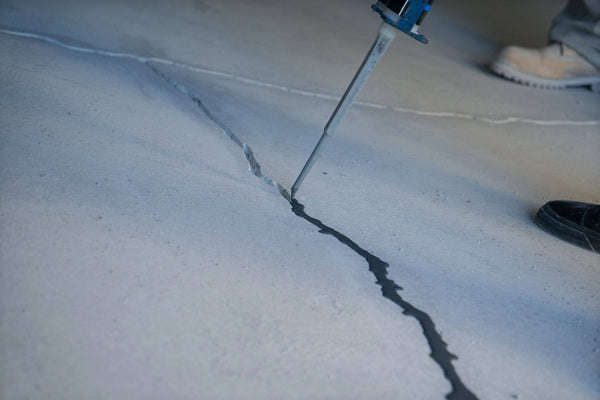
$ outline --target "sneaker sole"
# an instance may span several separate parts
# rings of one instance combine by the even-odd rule
[[[542,78],[527,74],[507,64],[500,62],[496,62],[492,64],[491,69],[500,76],[521,84],[533,87],[545,89],[564,89],[570,87],[576,87],[589,86],[593,92],[600,93],[600,76],[564,79],[556,79]]]
[[[595,253],[600,253],[600,235],[586,228],[579,226],[555,213],[549,206],[545,205],[539,209],[535,219],[536,224],[545,231],[569,243],[580,247]]]

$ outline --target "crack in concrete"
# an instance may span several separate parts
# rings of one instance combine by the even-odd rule
[[[367,261],[370,270],[376,279],[376,283],[381,287],[382,295],[403,309],[403,314],[415,318],[420,324],[431,351],[430,356],[439,366],[452,387],[452,391],[445,397],[449,400],[477,400],[476,396],[464,385],[451,362],[458,358],[447,350],[448,346],[437,331],[434,323],[430,316],[402,298],[397,291],[403,289],[388,277],[388,264],[359,246],[348,237],[326,225],[321,221],[306,214],[304,206],[291,197],[286,189],[276,181],[264,175],[250,147],[240,139],[233,131],[211,112],[201,99],[184,86],[169,77],[153,65],[152,62],[178,66],[178,64],[171,61],[149,57],[141,57],[130,54],[110,52],[68,45],[55,39],[35,34],[21,33],[0,29],[0,32],[26,37],[40,39],[76,51],[113,57],[134,59],[143,63],[161,78],[178,90],[192,99],[209,119],[214,123],[237,145],[241,148],[249,164],[251,172],[269,186],[275,188],[292,206],[293,213],[319,228],[321,233],[331,235],[343,244],[347,246]],[[227,75],[218,73],[221,77]]]
[[[400,307],[405,315],[415,318],[421,326],[422,330],[431,350],[430,356],[443,371],[446,378],[452,386],[452,391],[445,397],[449,400],[474,400],[478,398],[463,384],[451,361],[458,359],[455,355],[449,352],[447,343],[445,343],[430,316],[402,298],[398,291],[403,289],[387,276],[389,264],[362,248],[349,238],[338,231],[326,225],[321,221],[306,214],[304,205],[293,199],[291,203],[293,212],[318,228],[320,233],[332,236],[366,260],[369,266],[369,271],[374,275],[376,282],[381,288],[383,297],[391,301]]]
[[[209,108],[205,106],[201,99],[184,86],[169,77],[149,62],[144,63],[156,74],[175,88],[192,99],[210,120],[214,123],[237,145],[241,148],[249,164],[249,168],[251,172],[269,186],[274,188],[287,200],[291,203],[291,197],[287,190],[278,182],[264,175],[260,165],[256,159],[251,148],[244,142],[226,125],[211,112]]]
[[[476,396],[464,385],[451,361],[458,359],[454,354],[450,353],[447,347],[430,316],[402,298],[397,291],[403,289],[389,278],[387,269],[390,265],[362,248],[349,238],[338,231],[326,225],[321,221],[306,214],[305,207],[296,200],[291,198],[289,193],[281,184],[262,174],[260,165],[255,158],[252,151],[248,145],[240,140],[238,136],[233,131],[211,112],[209,108],[202,103],[201,99],[184,86],[169,77],[147,61],[148,67],[160,77],[175,88],[192,99],[206,115],[213,122],[235,143],[242,148],[249,163],[251,172],[268,185],[277,189],[282,196],[291,204],[293,213],[319,228],[320,233],[331,235],[366,260],[369,266],[369,271],[376,277],[376,284],[380,286],[383,296],[403,309],[403,314],[415,318],[421,326],[424,335],[431,350],[430,357],[438,364],[453,389],[445,398],[449,400],[477,400]]]
[[[9,35],[43,41],[73,51],[89,54],[118,58],[134,60],[144,63],[152,62],[184,69],[189,71],[237,81],[245,84],[282,91],[288,93],[308,97],[316,98],[338,102],[340,96],[299,89],[263,81],[230,73],[195,66],[163,58],[142,56],[130,53],[102,50],[68,44],[55,38],[30,32],[18,31],[0,28],[0,32]],[[446,118],[459,119],[496,125],[512,124],[517,123],[542,126],[600,126],[600,120],[543,120],[530,118],[509,116],[502,118],[495,118],[463,113],[440,111],[420,110],[362,101],[355,101],[354,105],[370,108],[391,111],[401,113],[434,118]]]

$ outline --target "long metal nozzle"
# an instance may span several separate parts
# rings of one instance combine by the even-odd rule
[[[345,115],[351,107],[356,97],[367,80],[379,60],[385,53],[396,36],[396,29],[384,21],[379,30],[377,37],[350,85],[343,96],[327,124],[320,139],[291,189],[291,197],[293,199],[300,186],[318,158],[330,136],[332,135]]]

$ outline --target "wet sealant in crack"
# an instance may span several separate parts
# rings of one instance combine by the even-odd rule
[[[321,221],[306,214],[304,205],[300,204],[296,199],[292,199],[288,191],[276,181],[264,175],[258,162],[249,146],[241,140],[233,131],[211,112],[209,108],[194,94],[184,86],[170,78],[150,63],[146,62],[147,66],[159,76],[181,92],[189,96],[208,118],[216,124],[230,139],[242,149],[250,167],[250,171],[257,177],[270,186],[278,190],[281,195],[291,204],[293,213],[319,228],[320,232],[334,237],[366,260],[369,266],[369,271],[374,275],[376,282],[381,288],[383,297],[391,301],[400,307],[405,315],[415,318],[420,325],[431,351],[430,356],[440,367],[453,390],[445,398],[449,400],[477,400],[476,396],[467,388],[460,378],[452,363],[457,357],[448,351],[448,347],[437,330],[433,321],[429,315],[402,298],[397,291],[403,289],[388,277],[388,264],[359,246],[349,238],[338,231],[326,225]]]
[[[439,366],[452,387],[452,391],[445,397],[449,400],[474,400],[478,398],[463,384],[451,361],[458,359],[455,355],[449,352],[448,347],[437,330],[433,321],[429,315],[402,298],[398,292],[403,289],[387,276],[389,264],[362,248],[349,238],[338,231],[326,225],[322,221],[306,214],[304,206],[294,198],[291,202],[293,213],[319,228],[320,233],[333,236],[340,242],[348,247],[367,261],[370,271],[376,279],[376,284],[380,286],[383,297],[391,301],[400,307],[405,315],[415,318],[421,326],[422,330],[431,350],[430,356]]]

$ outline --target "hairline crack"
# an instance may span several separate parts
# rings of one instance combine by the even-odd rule
[[[339,102],[339,96],[300,89],[277,84],[222,71],[199,67],[169,59],[151,56],[142,56],[137,54],[97,49],[69,44],[50,36],[29,32],[0,28],[0,33],[13,36],[37,40],[52,44],[71,51],[115,58],[134,60],[145,64],[149,62],[181,68],[189,71],[237,81],[249,85],[271,89],[302,96]],[[363,101],[355,101],[354,105],[363,107],[432,118],[447,118],[484,123],[493,125],[522,124],[541,126],[600,126],[600,120],[549,120],[510,116],[504,117],[493,117],[455,112],[443,111],[421,110]]]

